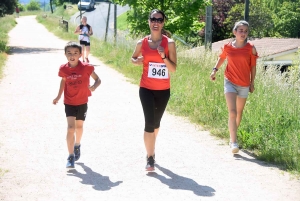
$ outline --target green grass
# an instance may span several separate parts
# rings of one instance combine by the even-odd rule
[[[9,47],[7,45],[9,37],[8,36],[8,32],[17,24],[13,15],[7,15],[4,17],[0,18],[0,78],[2,77],[3,73],[3,67],[6,61],[7,57],[7,52],[9,51]]]
[[[299,116],[300,112],[299,95],[300,87],[299,76],[300,72],[297,68],[293,69],[287,74],[281,74],[277,71],[271,68],[265,71],[262,65],[258,63],[257,70],[257,76],[255,85],[256,89],[254,93],[249,95],[246,105],[242,122],[238,132],[238,139],[241,146],[246,149],[254,153],[260,159],[280,165],[283,169],[295,172],[300,173],[300,121]],[[188,51],[180,46],[177,48],[178,56],[178,65],[176,73],[171,73],[171,98],[169,103],[167,109],[171,113],[189,118],[191,121],[200,125],[211,132],[212,134],[227,140],[229,139],[229,135],[227,126],[228,114],[223,91],[223,85],[224,67],[218,71],[216,82],[211,82],[209,79],[210,72],[216,61],[217,55],[208,51],[194,49],[193,51]],[[117,44],[114,44],[113,40],[105,42],[92,37],[92,44],[91,53],[113,68],[127,76],[132,83],[138,84],[142,71],[141,67],[134,66],[129,62],[137,40],[126,37],[121,37],[117,39]],[[68,33],[64,32],[58,27],[56,14],[43,18],[39,15],[37,19],[56,35],[66,40],[77,40],[77,36],[72,31]]]
[[[118,16],[117,21],[117,29],[123,31],[127,31],[128,29],[128,24],[126,20],[127,20],[127,12],[124,13]]]

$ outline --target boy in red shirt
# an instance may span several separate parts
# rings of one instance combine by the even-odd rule
[[[69,168],[74,168],[74,162],[78,160],[80,156],[80,141],[82,136],[83,130],[83,124],[86,117],[88,97],[91,96],[91,92],[95,91],[95,90],[101,83],[101,81],[97,74],[94,71],[94,67],[87,63],[83,63],[79,61],[79,60],[82,55],[82,47],[78,43],[70,41],[66,44],[65,49],[65,55],[68,61],[68,63],[61,65],[59,71],[58,75],[62,77],[59,90],[57,97],[53,100],[53,104],[57,103],[61,97],[61,96],[64,91],[64,97],[65,111],[67,119],[68,128],[67,129],[67,143],[69,154],[66,167]],[[95,81],[92,86],[89,85],[90,77],[92,77]]]

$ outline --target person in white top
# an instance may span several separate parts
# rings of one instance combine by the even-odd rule
[[[89,63],[89,59],[88,58],[90,51],[90,36],[93,35],[93,31],[91,26],[88,24],[87,23],[87,17],[85,16],[83,16],[81,20],[81,25],[77,26],[77,27],[74,33],[77,34],[79,34],[79,41],[82,47],[82,61],[85,62]]]

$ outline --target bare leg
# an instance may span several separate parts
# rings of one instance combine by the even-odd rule
[[[85,58],[88,58],[90,51],[90,46],[86,46],[85,52],[86,52]]]
[[[239,126],[242,119],[243,110],[246,103],[247,98],[242,98],[238,96],[237,97],[236,103],[237,115],[236,122],[237,128],[237,130]]]
[[[148,157],[153,156],[154,154],[155,145],[155,141],[156,137],[155,136],[155,132],[149,133],[151,132],[144,132],[144,141]]]
[[[83,63],[85,61],[84,57],[85,59],[85,46],[83,45],[81,45],[82,49],[82,59]]]
[[[67,116],[67,121],[68,125],[67,130],[67,145],[69,154],[74,154],[75,135],[75,117],[69,116],[68,118]]]
[[[226,93],[225,95],[228,109],[229,115],[228,125],[230,134],[230,141],[232,142],[236,142],[237,140],[237,130],[240,124],[242,117],[243,110],[247,99],[246,98],[242,98],[237,96],[236,93]]]
[[[76,144],[80,145],[78,144],[80,144],[83,132],[83,125],[84,121],[82,120],[76,120],[76,138],[75,140]]]

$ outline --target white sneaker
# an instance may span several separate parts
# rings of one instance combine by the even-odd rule
[[[237,143],[231,143],[230,141],[230,147],[233,154],[235,154],[239,152],[239,147]]]

